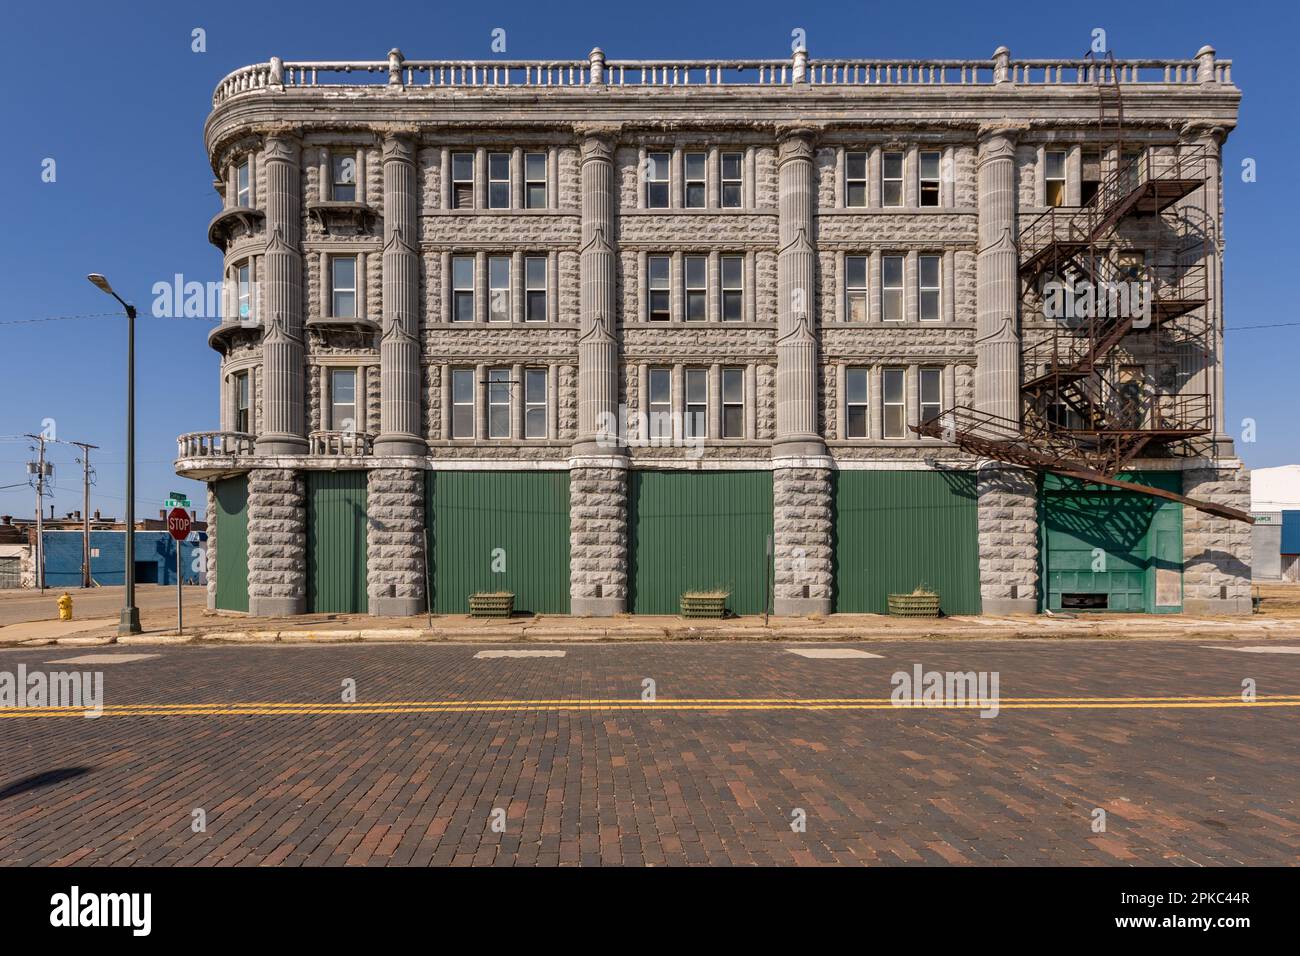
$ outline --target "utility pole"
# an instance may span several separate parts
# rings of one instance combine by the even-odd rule
[[[45,447],[46,439],[44,435],[28,434],[26,436],[37,442],[38,450],[38,459],[36,463],[29,463],[28,468],[29,472],[35,471],[36,481],[36,546],[35,561],[36,587],[43,592],[45,588],[45,557],[43,537],[43,501],[47,471],[45,459]]]
[[[89,507],[90,501],[89,493],[90,481],[90,450],[99,448],[98,446],[82,442],[69,443],[82,449],[83,477],[83,507],[82,511],[83,525],[83,541],[82,588],[88,588],[92,586],[91,571],[90,532],[89,519],[90,511]]]

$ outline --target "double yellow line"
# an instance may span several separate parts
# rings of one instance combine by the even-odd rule
[[[407,715],[447,713],[586,712],[747,711],[979,711],[989,709],[990,704],[976,700],[958,705],[926,704],[900,705],[887,698],[680,698],[651,701],[623,698],[559,698],[528,700],[500,700],[391,701],[358,703],[265,702],[165,704],[161,703],[109,705],[102,708],[103,717],[228,717]],[[1300,707],[1300,695],[1262,696],[1247,703],[1238,695],[1220,696],[1119,697],[1022,697],[998,699],[998,710],[1073,709],[1092,710]],[[0,708],[0,718],[61,717],[83,717],[87,709],[74,707],[38,707],[34,708]]]

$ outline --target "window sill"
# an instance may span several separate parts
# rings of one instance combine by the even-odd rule
[[[307,328],[356,331],[363,332],[376,332],[380,330],[380,324],[377,320],[361,317],[313,317],[307,319],[305,323]]]

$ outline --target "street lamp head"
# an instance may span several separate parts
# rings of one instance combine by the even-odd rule
[[[115,295],[114,291],[105,276],[101,274],[93,273],[87,276],[88,280],[94,285],[102,291],[111,295]]]

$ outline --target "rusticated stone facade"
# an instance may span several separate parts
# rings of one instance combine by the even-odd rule
[[[1240,522],[1224,521],[1190,508],[1183,508],[1183,606],[1188,613],[1251,614],[1251,579],[1252,551],[1250,526]],[[1184,471],[1183,478],[1185,494],[1218,502],[1243,510],[1250,510],[1250,475],[1244,467]]]
[[[773,472],[774,524],[774,612],[779,615],[795,615],[828,612],[831,607],[833,581],[831,472],[829,467],[776,467]]]
[[[306,581],[306,516],[305,483],[301,473],[291,468],[252,468],[248,474],[248,535],[249,613],[258,616],[283,616],[303,613],[305,609]]]
[[[606,615],[622,609],[627,595],[627,474],[625,468],[583,464],[573,467],[570,472],[571,522],[570,540],[571,610],[576,615]]]
[[[419,613],[425,609],[424,537],[425,527],[424,491],[425,471],[416,469],[376,468],[368,472],[367,495],[367,576],[369,605],[372,613],[382,616],[401,616]]]
[[[1036,483],[1033,475],[1025,470],[988,464],[978,470],[977,484],[981,596],[983,611],[990,614],[1029,613],[1036,609],[1039,572],[1039,542]]]

